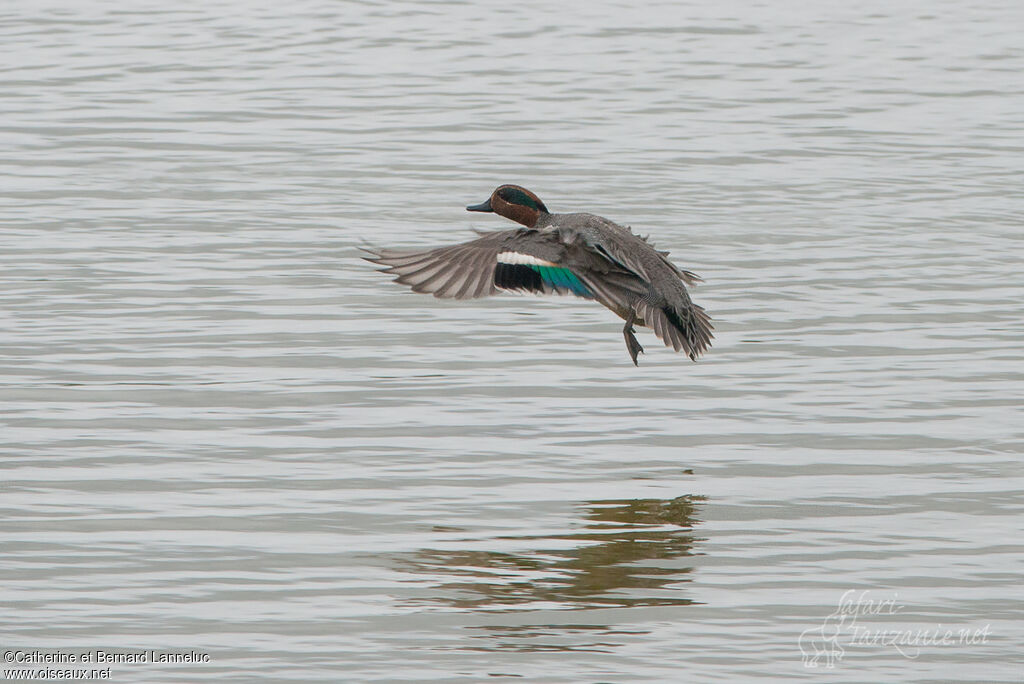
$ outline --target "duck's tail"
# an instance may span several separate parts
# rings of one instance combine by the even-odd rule
[[[642,300],[636,304],[637,313],[643,318],[645,324],[653,329],[656,335],[676,351],[683,351],[690,359],[694,361],[710,347],[713,337],[711,319],[704,309],[688,299],[682,307],[669,304],[659,307]]]

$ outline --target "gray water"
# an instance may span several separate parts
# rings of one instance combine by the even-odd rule
[[[1023,353],[1024,6],[1017,2],[759,3],[371,3],[300,0],[287,3],[8,3],[0,13],[0,386],[2,443],[0,645],[6,653],[199,652],[210,662],[109,665],[115,682],[275,681],[634,682],[785,680],[1019,682],[1024,670]],[[409,293],[359,259],[358,245],[433,246],[510,224],[463,210],[506,181],[533,188],[554,211],[588,210],[632,226],[707,280],[692,295],[716,319],[715,347],[695,365],[642,330],[640,368],[630,364],[615,316],[589,301],[505,296],[457,303]]]

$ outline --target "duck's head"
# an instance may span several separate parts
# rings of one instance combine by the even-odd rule
[[[549,213],[543,202],[532,192],[520,186],[514,185],[502,185],[495,189],[489,198],[481,204],[467,206],[467,211],[486,212],[493,212],[528,227],[534,227],[541,216]]]

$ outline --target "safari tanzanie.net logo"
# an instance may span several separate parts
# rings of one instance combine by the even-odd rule
[[[798,642],[805,667],[814,668],[823,665],[827,668],[835,668],[850,648],[876,648],[893,649],[904,658],[917,659],[925,649],[986,644],[991,634],[989,624],[979,627],[934,625],[914,626],[918,621],[905,620],[905,606],[899,602],[897,592],[888,597],[874,597],[869,590],[859,591],[850,589],[842,595],[835,610],[824,618],[820,624],[801,633]]]

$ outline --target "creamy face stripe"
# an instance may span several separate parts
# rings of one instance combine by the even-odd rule
[[[497,254],[497,262],[513,265],[530,265],[556,267],[556,263],[545,260],[529,255],[516,252],[507,251]]]

